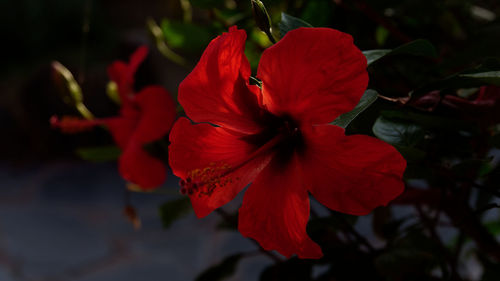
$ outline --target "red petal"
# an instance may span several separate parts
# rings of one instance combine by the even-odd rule
[[[151,156],[145,151],[140,143],[130,142],[120,157],[119,162],[119,171],[123,178],[138,185],[144,189],[148,190],[153,189],[161,185],[165,181],[166,175],[166,168],[164,163],[160,160]]]
[[[306,177],[307,187],[317,200],[329,208],[341,212],[356,215],[364,215],[370,212],[377,206],[385,205],[402,193],[404,186],[402,176],[406,167],[406,162],[397,150],[388,144],[375,138],[362,135],[345,136],[342,128],[330,125],[310,127],[310,130],[304,130],[305,140],[307,148],[302,157],[302,168]]]
[[[211,195],[202,195],[195,193],[190,196],[193,207],[198,217],[203,217],[232,200],[263,168],[269,161],[271,155],[264,155],[250,160],[249,156],[254,148],[246,142],[240,139],[240,134],[221,127],[214,127],[208,124],[193,125],[187,118],[180,118],[173,127],[170,136],[171,145],[169,147],[169,162],[174,174],[181,178],[185,179],[197,169],[201,171],[205,169],[215,169],[222,173],[230,172],[219,180],[225,184],[216,187]]]
[[[133,94],[134,76],[136,71],[139,66],[144,60],[148,53],[148,48],[145,46],[140,46],[130,57],[130,61],[128,64],[122,61],[116,61],[111,64],[108,68],[108,75],[110,76],[111,80],[117,83],[118,89],[122,102],[126,103]]]
[[[291,115],[297,120],[314,124],[323,124],[331,122],[338,116],[353,109],[359,101],[368,84],[367,64],[364,56],[354,44],[351,36],[333,29],[325,28],[301,28],[290,31],[275,45],[265,50],[260,61],[257,75],[263,82],[263,102],[268,109],[276,115]]]
[[[138,122],[137,118],[131,117],[126,117],[120,116],[122,117],[117,117],[102,119],[104,124],[108,127],[112,136],[116,143],[122,150],[126,150],[130,141],[130,140],[134,133]]]
[[[306,233],[306,226],[309,216],[309,200],[307,191],[303,185],[301,172],[298,168],[296,159],[284,167],[279,167],[279,161],[272,161],[258,176],[245,193],[242,206],[239,211],[239,231],[245,236],[255,239],[265,250],[275,250],[288,257],[295,253],[301,258],[320,258],[322,254],[320,247],[311,240]]]
[[[50,123],[53,129],[54,128],[60,129],[63,133],[67,133],[69,134],[73,133],[77,133],[89,130],[94,127],[98,125],[102,125],[102,122],[99,120],[88,120],[70,116],[64,116],[60,119],[56,116],[51,116]]]
[[[166,135],[172,126],[176,116],[176,109],[175,104],[169,93],[163,88],[159,86],[149,86],[140,91],[134,98],[135,101],[139,108],[140,112],[139,120],[134,133],[134,138],[138,142],[143,144],[155,141]]]
[[[257,87],[247,85],[250,74],[250,65],[244,53],[246,34],[244,30],[238,30],[233,26],[229,31],[216,38],[208,45],[196,67],[182,82],[179,87],[179,102],[184,108],[188,116],[195,122],[208,122],[239,131],[248,133],[257,132],[260,128],[254,120],[253,116],[259,112],[258,99],[257,94],[251,91],[259,92]]]

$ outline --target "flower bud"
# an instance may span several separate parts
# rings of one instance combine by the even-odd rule
[[[271,20],[269,15],[262,1],[258,0],[251,0],[253,13],[254,14],[254,18],[259,29],[263,31],[269,38],[271,42],[275,43],[275,39],[273,37],[271,33],[272,31]]]

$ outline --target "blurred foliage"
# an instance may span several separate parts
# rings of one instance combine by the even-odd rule
[[[236,270],[238,263],[243,256],[243,254],[235,254],[225,258],[224,260],[219,263],[207,269],[198,276],[195,281],[218,281],[223,280],[232,275]]]
[[[182,198],[171,200],[164,203],[159,207],[159,214],[162,221],[164,227],[167,228],[176,220],[192,212],[192,208],[188,197],[182,197]]]

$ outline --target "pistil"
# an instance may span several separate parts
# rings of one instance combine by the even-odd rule
[[[287,137],[283,134],[279,134],[250,154],[242,161],[236,165],[232,166],[224,162],[218,163],[210,163],[208,166],[201,169],[195,169],[189,172],[186,179],[182,179],[179,183],[181,187],[180,192],[185,195],[192,195],[197,193],[199,197],[205,195],[209,196],[218,188],[220,188],[232,183],[233,178],[229,176],[250,162],[259,157],[272,152],[274,148]],[[237,177],[235,180],[240,180]]]

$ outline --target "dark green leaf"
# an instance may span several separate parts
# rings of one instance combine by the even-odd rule
[[[416,144],[423,138],[424,134],[423,129],[419,126],[414,124],[408,123],[398,122],[390,120],[384,117],[379,117],[373,126],[372,130],[375,135],[380,139],[393,145],[412,146]]]
[[[121,149],[116,146],[104,146],[100,147],[96,147],[78,148],[75,153],[81,158],[87,161],[96,162],[103,162],[117,160],[121,153]]]
[[[216,281],[223,280],[233,275],[236,270],[238,263],[243,256],[243,254],[235,254],[227,257],[219,263],[207,269],[198,276],[194,281]]]
[[[378,26],[375,32],[375,36],[377,43],[379,46],[383,46],[385,43],[389,35],[390,34],[388,30],[382,26]]]
[[[427,153],[424,150],[418,149],[414,147],[398,145],[394,145],[394,146],[403,156],[407,161],[416,161],[424,159]],[[405,177],[409,174],[405,172]],[[409,171],[409,170],[410,169],[406,170]]]
[[[392,51],[389,49],[376,49],[378,50],[373,50],[363,51],[363,53],[365,56],[367,60],[367,64],[368,66],[370,65],[381,58],[389,54]]]
[[[416,89],[411,93],[412,97],[417,97],[428,93],[434,90],[446,90],[469,89],[478,87],[489,84],[498,85],[498,79],[495,73],[500,73],[500,61],[493,59],[486,59],[478,66],[450,75],[447,77],[432,81]]]
[[[423,234],[418,230],[414,230],[404,237],[396,241],[392,247],[387,251],[383,253],[375,259],[375,265],[378,271],[384,275],[395,279],[408,280],[406,277],[424,276],[437,266],[440,266],[442,255],[438,244]],[[409,280],[422,280],[417,278]]]
[[[427,129],[430,129],[446,131],[467,131],[473,133],[479,133],[478,127],[473,124],[469,122],[462,120],[449,118],[427,114],[407,111],[406,112],[400,111],[382,111],[381,116],[388,118],[386,119],[402,121],[404,123],[412,123]]]
[[[451,167],[451,171],[456,175],[456,178],[462,178],[468,179],[472,178],[483,177],[492,171],[494,166],[491,163],[493,159],[467,159]]]
[[[329,26],[333,17],[334,7],[334,2],[330,0],[314,0],[312,1],[307,1],[303,10],[300,16],[305,22],[309,23],[313,26],[318,26],[316,27],[325,26]]]
[[[295,29],[302,27],[313,27],[313,26],[303,20],[300,19],[289,15],[285,13],[281,13],[281,21],[279,24],[280,33],[282,37],[288,32]]]
[[[164,203],[159,207],[159,214],[161,218],[164,227],[167,228],[176,220],[192,212],[192,210],[189,198],[187,196],[181,198],[172,200]]]
[[[376,91],[369,89],[365,91],[358,104],[354,109],[349,112],[342,114],[331,123],[333,125],[339,126],[343,128],[346,128],[351,122],[353,120],[362,112],[366,109],[377,100],[378,94]]]
[[[270,266],[263,270],[260,277],[259,281],[279,281],[283,280],[290,281],[308,281],[312,280],[311,276],[312,270],[312,264],[307,260],[302,260],[295,257],[284,262],[275,264]]]
[[[386,56],[393,55],[411,55],[416,56],[429,57],[434,58],[438,56],[437,52],[435,48],[429,41],[423,39],[419,39],[398,47],[392,50],[386,49],[373,50],[363,51],[363,53],[367,59],[368,66],[382,58]]]
[[[500,133],[496,133],[495,135],[491,136],[489,140],[489,144],[496,148],[499,148],[500,150]]]
[[[477,80],[478,80],[484,83],[492,85],[500,86],[500,71],[490,71],[488,72],[475,73],[469,74],[463,74],[458,76],[460,77],[471,78]]]
[[[216,225],[216,229],[219,230],[233,231],[237,231],[238,229],[238,212],[233,212],[235,213],[227,213],[221,221]]]
[[[208,44],[212,38],[213,34],[208,27],[201,26],[191,23],[187,23],[171,21],[166,19],[162,21],[161,26],[167,45],[171,48],[178,49],[189,52],[194,53],[200,53]]]
[[[422,39],[418,39],[413,41],[396,48],[392,50],[391,55],[401,54],[418,56],[435,58],[439,56],[436,49],[428,40]]]
[[[483,269],[483,273],[481,279],[481,281],[496,281],[500,280],[500,268],[497,263],[486,260],[485,259],[482,263]]]
[[[487,228],[489,232],[495,236],[498,236],[500,233],[500,221],[496,220],[492,221],[486,222],[484,224],[486,228]]]

